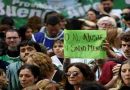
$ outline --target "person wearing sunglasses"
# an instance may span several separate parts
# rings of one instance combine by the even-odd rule
[[[125,7],[125,8],[124,7],[121,14],[121,27],[125,32],[128,26],[127,24],[128,19],[126,19],[127,17],[126,17],[130,13],[130,7]],[[125,19],[126,19],[126,20]]]
[[[81,82],[85,81],[92,82],[90,81],[95,81],[95,77],[94,73],[93,73],[88,65],[83,63],[72,63],[68,65],[65,70],[64,86],[64,90],[80,90],[80,86]]]
[[[127,28],[125,29],[125,33],[126,32],[130,31],[130,11],[128,14],[124,15],[124,20],[126,24]]]

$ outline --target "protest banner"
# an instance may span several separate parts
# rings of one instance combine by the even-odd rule
[[[106,39],[106,31],[104,30],[65,30],[64,33],[64,54],[65,58],[89,58],[98,59],[102,59],[106,57],[106,52],[103,48],[103,44],[105,39]]]
[[[66,17],[68,18],[77,17],[83,17],[85,15],[89,8],[94,7],[92,8],[97,9],[97,5],[98,5],[100,0],[0,0],[0,21],[3,16],[9,16],[13,18],[15,22],[16,25],[14,25],[18,28],[23,25],[27,23],[27,19],[33,16],[37,16],[41,17],[42,21],[44,18],[44,14],[45,16],[46,12],[54,10],[62,14]],[[114,1],[114,8],[118,8],[121,9],[127,6],[129,6],[130,2],[130,0],[118,0],[118,2],[115,0]]]

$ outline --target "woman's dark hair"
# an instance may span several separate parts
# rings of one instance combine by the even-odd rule
[[[80,88],[80,90],[107,90],[104,86],[96,82],[92,82],[84,81],[86,82],[82,82]]]
[[[67,73],[69,68],[73,66],[77,67],[83,75],[85,79],[85,81],[89,81],[87,82],[91,81],[95,81],[95,75],[94,74],[88,65],[83,63],[72,63],[68,65],[65,69],[65,73]],[[70,90],[74,90],[73,86],[69,84],[68,80],[66,80],[65,83],[65,90]],[[67,79],[66,77],[65,79]],[[72,89],[70,89],[70,88],[71,88]]]
[[[25,34],[28,29],[32,27],[29,27],[31,26],[25,25],[21,27],[20,27],[18,31],[19,31],[20,37],[21,35],[22,40],[26,40],[26,38]]]
[[[41,46],[37,43],[33,41],[29,40],[25,40],[23,41],[22,41],[18,47],[18,48],[20,52],[20,47],[27,46],[28,45],[29,46],[33,46],[36,50],[38,52],[42,52]]]
[[[33,32],[36,32],[40,30],[42,26],[42,24],[41,17],[37,16],[33,16],[29,18],[27,24],[28,26],[32,28]]]
[[[80,68],[79,69],[85,78],[85,80],[90,81],[94,81],[95,79],[95,75],[94,74],[88,65],[83,63],[73,63],[69,65],[68,65],[65,70],[65,73],[68,72],[68,69],[73,66],[78,67],[76,68]]]
[[[91,8],[86,12],[88,13],[90,11],[94,12],[96,16],[97,19],[99,19],[99,12],[92,8]]]
[[[40,68],[38,66],[29,64],[25,64],[21,66],[17,73],[18,73],[18,77],[20,73],[22,71],[20,70],[27,69],[30,71],[31,71],[31,72],[35,79],[36,77],[38,80],[36,82],[42,79],[41,78],[40,76],[41,76]]]

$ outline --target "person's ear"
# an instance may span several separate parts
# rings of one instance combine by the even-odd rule
[[[20,36],[19,39],[20,43],[22,39]]]

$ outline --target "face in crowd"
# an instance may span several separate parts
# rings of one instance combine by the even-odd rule
[[[91,70],[89,66],[83,63],[73,63],[69,65],[68,65],[66,69],[65,70],[67,79],[70,85],[75,86],[77,86],[81,84],[81,82],[85,80],[86,81],[94,81],[95,80],[95,76],[93,72]]]
[[[60,24],[59,23],[55,25],[46,24],[48,25],[46,25],[47,27],[48,33],[50,37],[56,37],[59,32],[61,28]]]
[[[80,68],[78,68],[74,66],[73,66],[69,68],[67,73],[66,73],[68,80],[68,82],[72,85],[80,84],[80,82],[84,80],[84,76],[83,75],[79,69]]]
[[[64,46],[63,41],[59,40],[57,40],[56,42],[55,40],[53,47],[53,51],[59,58],[63,58],[64,57],[63,50]]]
[[[20,56],[23,62],[26,62],[28,57],[29,53],[35,53],[36,51],[36,49],[32,46],[26,45],[28,46],[24,46],[20,47]]]
[[[90,11],[87,12],[87,19],[91,21],[96,21],[97,17],[95,12],[90,10]]]
[[[127,58],[130,58],[130,40],[129,42],[123,41],[122,42],[122,49],[124,53]]]
[[[18,71],[19,80],[22,87],[25,88],[29,86],[34,85],[39,79],[40,75],[40,71],[39,67],[38,67],[34,65],[32,65],[26,64],[22,66]]]
[[[7,31],[5,35],[6,35],[5,40],[6,44],[7,44],[9,49],[13,49],[17,47],[19,44],[21,40],[21,39],[17,31],[13,30],[11,31]]]
[[[26,87],[33,84],[35,81],[35,79],[31,72],[31,71],[28,70],[28,69],[24,69],[20,71],[19,78],[22,86],[25,87]]]
[[[122,64],[120,68],[119,75],[123,82],[126,86],[130,86],[130,61],[128,60],[126,61]]]
[[[101,4],[103,5],[104,11],[106,11],[108,14],[110,12],[113,6],[113,2],[110,0],[105,0],[107,1],[102,1]]]
[[[25,33],[26,40],[27,39],[31,39],[32,37],[33,30],[30,28],[29,27]]]
[[[57,16],[49,16],[47,19],[46,23],[47,35],[52,38],[58,37],[57,36],[58,34],[61,29],[60,20],[61,19]]]
[[[8,80],[5,73],[1,68],[0,70],[0,89],[2,89],[7,88],[8,82]]]

